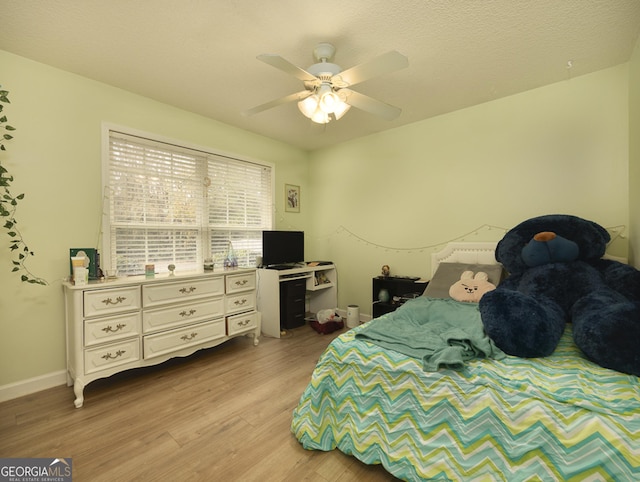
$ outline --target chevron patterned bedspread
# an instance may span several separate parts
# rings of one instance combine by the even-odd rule
[[[355,338],[354,334],[363,327],[357,327],[335,338],[321,357],[293,415],[292,431],[305,448],[326,451],[337,449],[368,464],[382,464],[388,472],[403,480],[508,481],[640,481],[640,379],[600,367],[585,359],[575,347],[568,327],[556,352],[548,358],[524,359],[508,356],[502,360],[474,360],[458,371],[448,369],[430,373],[423,371],[420,361]]]

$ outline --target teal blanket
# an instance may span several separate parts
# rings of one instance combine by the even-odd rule
[[[436,299],[422,296],[408,301],[395,311],[374,319],[363,327],[355,336],[385,348],[422,360],[424,371],[436,371],[440,368],[462,369],[465,361],[476,358],[487,358],[502,359],[505,355],[485,333],[477,303],[464,303],[449,299]]]

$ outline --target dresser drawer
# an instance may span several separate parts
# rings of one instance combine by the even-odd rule
[[[225,320],[222,319],[213,321],[191,325],[186,327],[151,335],[144,336],[144,358],[147,359],[159,356],[203,343],[207,341],[225,337]]]
[[[150,307],[177,301],[188,299],[195,299],[210,296],[223,295],[225,287],[224,282],[224,277],[219,277],[202,280],[187,280],[175,283],[163,283],[155,285],[144,285],[142,289],[143,303],[144,307]]]
[[[188,303],[184,303],[151,310],[145,310],[143,313],[143,331],[146,333],[179,326],[209,319],[223,317],[225,308],[223,298],[220,297],[216,299],[203,301],[195,301]]]
[[[84,346],[90,346],[117,340],[140,334],[141,320],[140,312],[132,313],[108,317],[85,320],[84,325]]]
[[[233,275],[226,275],[226,293],[228,294],[245,291],[250,291],[256,289],[256,275],[255,272],[241,274]]]
[[[227,333],[229,336],[246,331],[249,331],[257,327],[259,317],[259,313],[255,312],[244,313],[227,317]]]
[[[140,290],[140,286],[129,286],[125,287],[86,291],[83,294],[84,316],[89,317],[107,315],[136,310],[140,309],[141,305]]]
[[[85,369],[85,374],[89,374],[131,363],[137,362],[140,358],[140,339],[137,337],[132,339],[90,349],[86,349],[84,353]]]
[[[247,311],[255,309],[256,303],[256,297],[255,291],[250,292],[246,292],[235,295],[230,295],[226,296],[225,300],[226,306],[226,314],[239,313],[237,312]]]

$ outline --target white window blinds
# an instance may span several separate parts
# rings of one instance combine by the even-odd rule
[[[110,130],[106,196],[108,200],[108,236],[104,243],[110,262],[122,275],[143,273],[146,264],[155,264],[156,272],[166,272],[168,264],[175,264],[178,271],[189,271],[201,269],[205,258],[212,257],[219,266],[232,249],[239,266],[254,266],[256,257],[261,255],[261,231],[272,228],[273,201],[272,194],[271,167],[251,162],[165,143]]]

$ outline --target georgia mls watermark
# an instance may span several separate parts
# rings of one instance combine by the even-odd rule
[[[72,482],[72,458],[0,458],[0,482]]]

